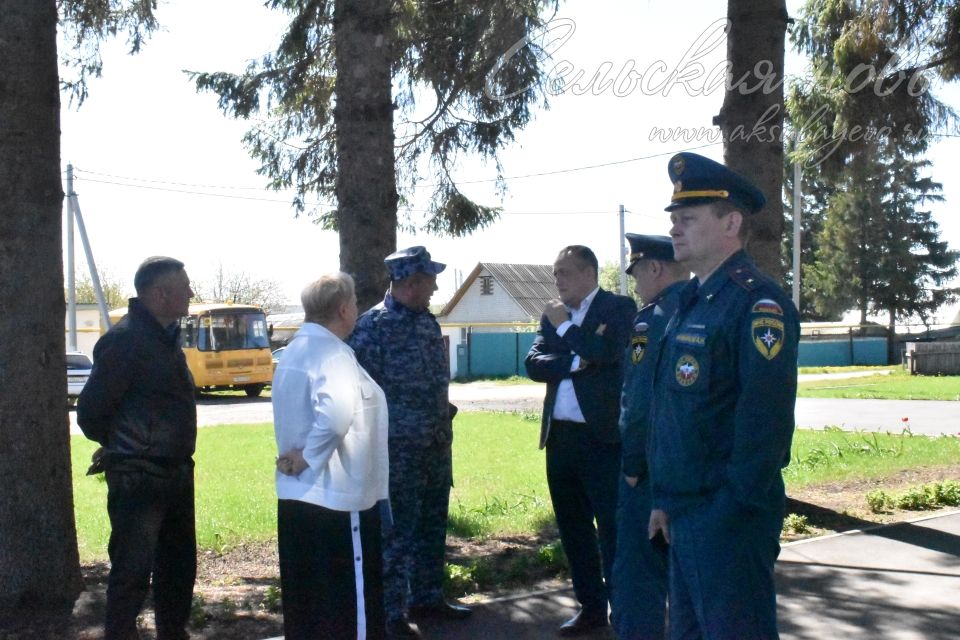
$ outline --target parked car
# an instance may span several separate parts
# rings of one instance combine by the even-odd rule
[[[92,361],[87,355],[81,352],[66,352],[67,379],[67,392],[68,404],[74,404],[82,391],[90,375],[92,367]]]

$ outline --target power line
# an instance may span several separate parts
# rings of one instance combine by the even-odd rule
[[[236,200],[252,200],[258,202],[274,202],[278,204],[290,204],[289,200],[279,200],[272,198],[257,198],[250,196],[241,196],[224,193],[213,193],[202,191],[191,191],[183,189],[172,189],[165,187],[158,187],[142,184],[129,184],[122,182],[115,182],[108,180],[96,180],[92,178],[83,178],[87,182],[92,182],[136,189],[148,189],[152,191],[164,191],[168,193],[181,193],[190,195],[205,196],[212,198],[228,198]],[[599,211],[504,211],[502,215],[519,216],[593,215],[600,215],[617,212],[611,209]],[[336,207],[334,203],[324,202],[305,202],[304,205],[308,207],[318,206],[331,207]],[[411,213],[431,213],[426,209],[402,209]],[[656,217],[649,214],[640,213],[639,215],[647,217]]]
[[[157,180],[142,178],[117,175],[92,171],[74,167],[75,174],[86,174],[119,180],[131,181],[148,183],[208,189],[237,190],[262,190],[262,187],[229,186],[221,185],[216,185],[198,184],[170,181]],[[87,179],[90,181],[97,181],[92,179]]]
[[[133,188],[204,196],[278,203],[287,204],[291,202],[287,200],[228,194],[198,191],[182,189],[177,189],[166,187],[152,186],[148,184],[135,184],[89,178],[80,178],[79,181]],[[305,203],[306,206],[326,206],[332,207],[337,206],[330,203],[316,202],[314,203]]]
[[[590,170],[626,164],[668,156],[684,151],[691,151],[717,145],[723,143],[719,141],[694,147],[632,158],[576,167],[498,178],[494,178],[470,180],[457,180],[455,184],[477,184],[495,182],[499,180],[508,181],[550,176]],[[201,184],[176,181],[168,181],[118,175],[88,170],[75,167],[75,172],[79,174],[86,174],[127,181],[187,187],[199,189],[244,190],[260,190],[256,187],[247,187]],[[413,188],[436,188],[438,184],[415,184]],[[83,178],[89,181],[111,184],[124,184],[89,178]]]
[[[282,204],[290,204],[290,201],[277,199],[197,191],[139,184],[134,184],[88,178],[83,178],[83,181],[131,188],[201,196],[267,202]],[[600,215],[616,213],[613,209],[609,210],[579,211],[503,211],[503,215]],[[334,203],[315,202],[306,202],[305,207],[325,206],[333,208],[337,207]],[[430,213],[430,211],[423,209],[402,209],[414,213]],[[656,217],[649,214],[636,214],[647,217]]]
[[[459,185],[476,184],[544,177],[617,166],[674,155],[681,152],[692,151],[722,144],[722,140],[689,148],[590,165],[496,178],[454,181]],[[124,176],[88,170],[74,167],[77,174],[87,174],[131,182],[137,182],[203,189],[254,191],[262,191],[260,187],[202,184]],[[132,187],[147,188],[191,194],[275,202],[287,202],[273,199],[243,197],[175,189],[165,189],[90,178],[82,178],[86,181]],[[945,138],[960,138],[960,134],[931,132],[927,135]],[[440,185],[433,183],[414,184],[414,188],[435,188]],[[310,203],[310,206],[337,206],[332,203]]]
[[[507,177],[501,178],[505,181],[547,176],[608,167],[625,164],[667,156],[672,156],[682,151],[691,151],[717,145],[722,144],[722,140],[714,143],[710,143],[677,151],[663,152],[634,158],[572,168]],[[494,182],[498,179],[482,179],[478,180],[468,181],[457,180],[456,184],[474,184],[488,182]],[[417,185],[417,187],[435,187],[438,185]]]

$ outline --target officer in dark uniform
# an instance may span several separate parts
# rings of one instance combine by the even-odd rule
[[[674,189],[670,210],[675,258],[697,276],[681,290],[679,306],[664,335],[656,371],[652,425],[648,457],[653,497],[649,534],[663,533],[670,545],[670,637],[739,640],[778,638],[774,571],[786,499],[780,470],[788,463],[794,424],[799,326],[797,310],[778,284],[759,271],[742,248],[741,231],[746,217],[760,210],[766,202],[762,193],[747,180],[718,163],[693,153],[680,153],[669,161],[668,170]]]
[[[624,382],[619,423],[623,456],[617,513],[617,544],[612,576],[611,619],[619,640],[660,640],[664,639],[667,593],[667,548],[661,535],[654,541],[647,537],[647,525],[650,515],[650,488],[647,470],[646,449],[654,373],[660,341],[668,321],[677,308],[679,291],[689,277],[689,272],[675,260],[670,236],[625,234],[631,249],[630,262],[626,270],[635,280],[635,290],[644,304],[635,318],[630,341],[624,361]]]
[[[436,288],[436,277],[446,266],[433,260],[424,247],[418,246],[391,253],[384,261],[392,280],[384,301],[361,315],[348,341],[360,363],[385,392],[389,414],[389,437],[390,495],[393,523],[384,533],[384,589],[388,636],[392,638],[415,638],[421,636],[406,617],[466,618],[472,610],[446,601],[443,596],[445,540],[452,475],[452,421],[455,408],[448,401],[449,363],[438,322],[429,310],[429,301]]]

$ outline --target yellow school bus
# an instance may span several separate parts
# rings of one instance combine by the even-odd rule
[[[263,389],[272,379],[272,363],[268,328],[264,311],[257,306],[224,303],[190,304],[188,315],[181,318],[181,344],[198,393],[204,390],[243,389],[248,396],[259,396]],[[111,322],[116,322],[126,314],[125,308],[110,312]]]

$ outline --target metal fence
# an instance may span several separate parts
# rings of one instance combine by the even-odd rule
[[[912,327],[904,325],[891,338],[886,327],[875,325],[862,326],[818,323],[802,323],[797,365],[805,367],[826,366],[871,366],[907,363],[905,354],[909,345],[919,342],[945,342],[954,344],[960,351],[960,327],[935,330],[926,329],[904,333]],[[491,331],[489,324],[482,332],[467,324],[460,343],[456,345],[456,377],[462,379],[468,378],[525,375],[524,360],[535,338],[536,324],[524,325],[513,325],[511,331]]]

